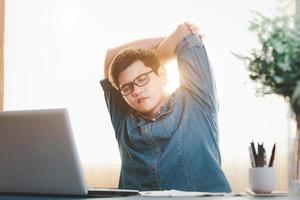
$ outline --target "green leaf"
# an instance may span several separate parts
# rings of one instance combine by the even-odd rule
[[[279,66],[282,70],[283,71],[290,71],[291,69],[290,65],[288,64],[290,63],[278,63],[278,68]]]
[[[284,79],[283,78],[278,76],[274,76],[273,78],[275,82],[275,83],[280,84],[284,83]]]
[[[246,58],[246,57],[240,54],[234,53],[235,52],[230,52],[231,54],[240,60],[245,60]]]
[[[280,53],[284,53],[286,46],[282,43],[283,42],[277,39],[279,38],[272,38],[271,40],[271,44],[272,44],[277,53],[282,54]]]

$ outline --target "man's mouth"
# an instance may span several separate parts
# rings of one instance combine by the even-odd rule
[[[138,104],[142,103],[147,99],[149,98],[147,97],[141,97],[143,98],[138,98],[137,101]]]

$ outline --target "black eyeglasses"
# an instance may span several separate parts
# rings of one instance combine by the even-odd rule
[[[147,84],[149,81],[150,80],[148,74],[149,74],[154,71],[150,71],[145,73],[144,73],[138,76],[134,79],[135,80],[131,82],[126,84],[119,88],[120,91],[123,96],[126,96],[132,93],[134,89],[134,85],[139,86],[137,87],[141,87]]]

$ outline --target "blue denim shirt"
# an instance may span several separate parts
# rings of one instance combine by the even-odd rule
[[[119,183],[119,188],[146,190],[165,190],[174,189],[188,191],[223,192],[231,192],[230,186],[221,168],[221,159],[218,145],[219,141],[217,116],[218,108],[214,78],[208,59],[205,48],[200,38],[192,34],[188,34],[177,46],[176,51],[180,76],[180,86],[171,96],[168,103],[163,107],[158,117],[153,121],[147,119],[132,110],[126,103],[118,91],[114,89],[107,79],[101,81],[104,92],[107,105],[111,118],[112,124],[115,130],[115,135],[118,142],[121,159],[121,171]]]

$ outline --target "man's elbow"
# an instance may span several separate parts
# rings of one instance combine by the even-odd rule
[[[110,49],[106,49],[105,62],[106,62],[112,59],[115,49],[113,48],[108,48]]]
[[[106,50],[104,65],[104,79],[107,79],[109,75],[109,67],[112,61],[113,55],[114,55],[113,52],[115,51],[114,48],[110,48]]]

